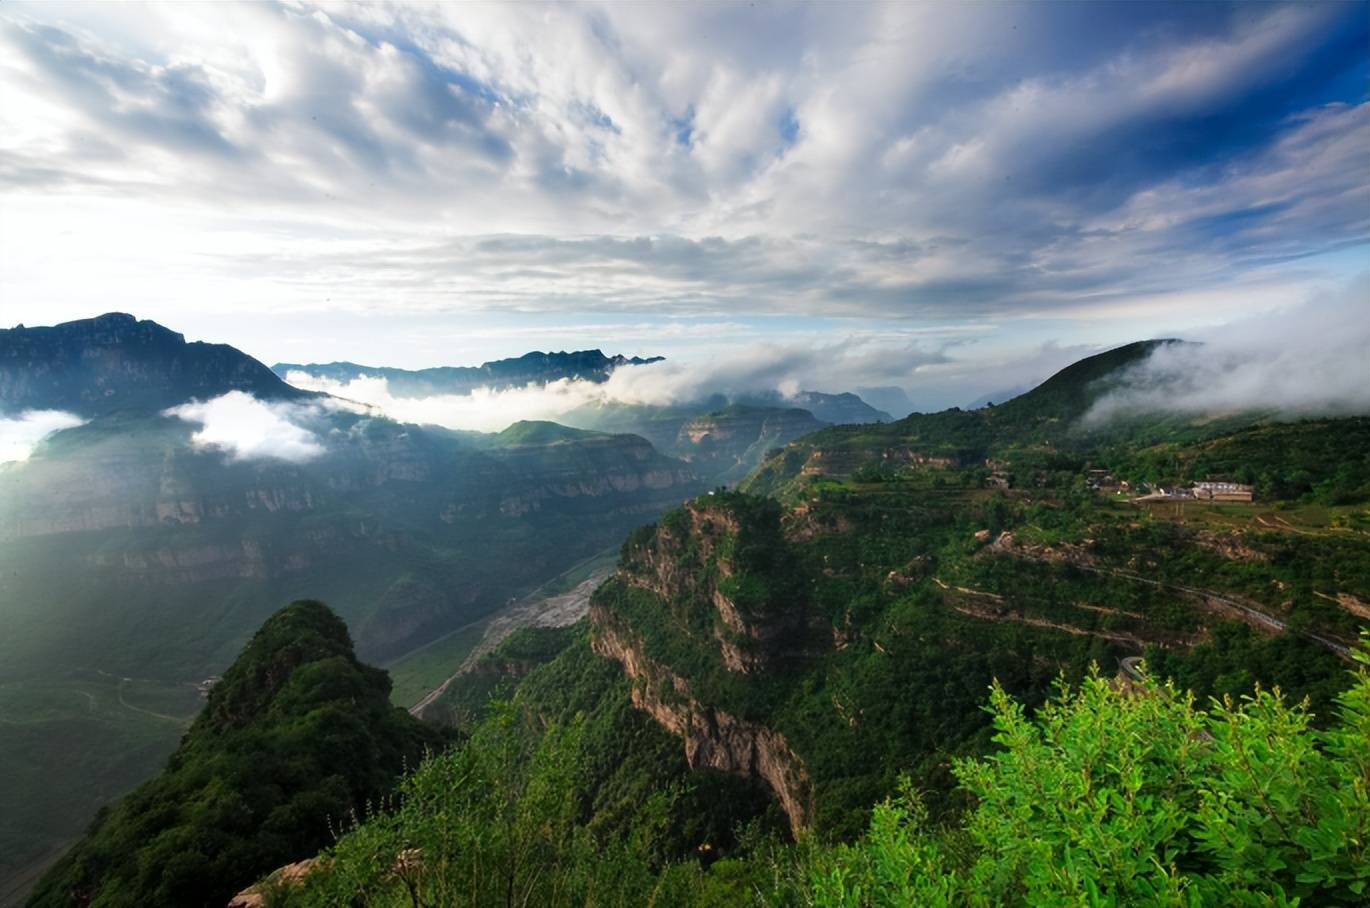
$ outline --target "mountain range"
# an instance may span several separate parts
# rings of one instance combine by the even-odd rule
[[[91,417],[127,410],[144,412],[163,409],[193,398],[206,398],[238,390],[266,400],[300,399],[309,395],[286,384],[259,362],[226,344],[186,343],[184,336],[152,322],[119,312],[50,327],[0,329],[0,406],[7,410],[56,409]]]
[[[798,392],[787,395],[775,390],[752,390],[728,395],[715,393],[666,405],[629,404],[610,398],[587,403],[556,416],[558,421],[571,426],[614,433],[638,435],[649,440],[658,451],[688,462],[707,481],[730,482],[740,479],[758,464],[766,451],[825,425],[890,421],[890,414],[870,406],[855,393]],[[360,378],[384,379],[388,393],[401,398],[422,398],[438,395],[466,395],[479,388],[491,391],[543,387],[557,381],[605,382],[616,369],[663,363],[664,357],[605,356],[599,349],[573,352],[532,353],[516,358],[488,362],[478,367],[444,367],[416,370],[361,366],[351,363],[309,364],[277,364],[271,368],[280,377],[339,383],[343,386]]]
[[[1061,677],[1076,685],[1099,669],[1125,692],[1170,678],[1201,697],[1250,694],[1256,682],[1308,701],[1314,727],[1329,728],[1358,637],[1370,623],[1370,417],[1284,421],[1267,412],[1198,417],[1153,411],[1095,420],[1096,405],[1126,383],[1163,340],[1127,345],[1072,365],[1028,393],[994,406],[825,428],[812,412],[731,402],[712,410],[600,414],[650,427],[628,436],[546,423],[520,423],[493,437],[402,424],[316,396],[263,397],[322,449],[307,460],[235,459],[196,440],[192,425],[163,411],[184,401],[81,411],[90,422],[54,435],[26,461],[1,467],[0,588],[16,633],[0,641],[0,718],[7,722],[4,851],[27,869],[54,859],[95,804],[109,802],[173,750],[175,732],[192,730],[164,773],[104,817],[38,888],[37,904],[157,904],[157,873],[138,879],[117,869],[172,859],[162,843],[208,841],[178,866],[216,899],[289,862],[308,862],[264,885],[281,904],[325,905],[365,893],[378,904],[438,903],[459,890],[484,905],[493,865],[534,904],[570,904],[592,891],[606,904],[831,904],[796,837],[820,848],[875,838],[883,799],[908,791],[917,840],[966,816],[965,759],[991,759],[1003,737],[983,707],[992,686],[1030,711],[1047,701]],[[311,803],[317,773],[281,779],[281,803],[318,805],[277,818],[233,806],[242,771],[216,756],[230,745],[204,731],[227,701],[214,683],[198,719],[193,683],[220,672],[234,690],[254,690],[293,615],[341,648],[334,611],[351,629],[358,655],[402,669],[421,641],[459,639],[465,625],[608,546],[620,547],[615,567],[573,627],[521,630],[461,670],[467,650],[424,649],[451,676],[421,714],[456,727],[460,742],[400,780],[402,800],[367,814],[359,790]],[[364,753],[385,711],[350,714],[320,671],[284,657],[266,690],[313,690],[304,700],[253,695],[236,718],[264,760],[289,760],[311,703],[339,712],[334,748]],[[1206,480],[1249,485],[1255,505],[1134,494]],[[205,839],[206,814],[167,812],[167,793],[239,812],[227,840]],[[359,818],[318,862],[317,819],[349,799]],[[1311,900],[1339,903],[1336,875],[1325,886],[1292,870],[1278,879]],[[699,476],[739,478],[735,490],[704,491]],[[52,761],[74,741],[97,742],[78,760]],[[230,380],[198,387],[202,396],[245,391]],[[1198,857],[1183,869],[1202,887],[1206,866]],[[26,389],[23,406],[52,406]],[[1328,861],[1356,861],[1336,844]]]
[[[0,330],[0,413],[58,409],[76,413],[86,422],[42,441],[26,460],[0,465],[0,602],[4,603],[5,632],[0,635],[0,686],[8,732],[0,742],[0,873],[59,851],[99,807],[153,771],[171,749],[197,704],[196,685],[225,668],[243,643],[278,605],[317,589],[349,624],[363,657],[390,663],[485,616],[504,603],[621,540],[624,533],[703,487],[690,466],[661,454],[642,438],[526,423],[490,436],[403,424],[289,385],[260,363],[229,346],[194,343],[153,323],[115,314],[53,327]],[[217,446],[202,439],[220,420],[230,435],[260,433],[261,450]],[[227,412],[196,411],[208,424],[181,417],[172,408],[227,401]],[[296,447],[274,457],[282,439],[297,436]]]
[[[197,343],[155,323],[115,313],[51,327],[0,329],[0,415],[55,409],[76,415],[82,424],[46,438],[25,460],[0,465],[0,600],[7,604],[0,644],[0,683],[6,719],[24,730],[0,741],[0,876],[58,854],[94,810],[149,773],[168,752],[199,703],[195,687],[223,670],[249,635],[283,600],[321,596],[349,623],[361,657],[383,662],[399,674],[398,700],[421,695],[420,684],[473,643],[467,629],[504,604],[617,543],[633,528],[712,483],[741,476],[771,448],[825,424],[794,407],[728,407],[719,399],[672,417],[673,429],[659,452],[629,424],[605,432],[528,421],[491,435],[398,423],[371,409],[293,387],[260,362],[228,345]],[[392,386],[416,393],[452,393],[464,381],[515,385],[569,378],[601,382],[613,368],[657,361],[586,352],[530,355],[474,368],[385,373]],[[813,395],[813,401],[864,416],[867,408],[851,395]],[[334,363],[329,374],[340,381],[374,369]],[[64,793],[57,801],[36,796],[44,776]],[[260,434],[258,448],[236,448],[234,436]],[[52,762],[80,739],[79,756]]]

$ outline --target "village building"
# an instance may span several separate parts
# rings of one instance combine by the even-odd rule
[[[1009,473],[1010,465],[1006,460],[986,459],[984,463],[990,474],[985,480],[986,487],[1004,490],[1011,488],[1012,484]]]
[[[1253,486],[1233,482],[1213,481],[1194,482],[1191,492],[1195,499],[1211,501],[1248,502],[1253,502]]]
[[[1096,491],[1113,492],[1130,490],[1130,483],[1125,480],[1119,480],[1106,469],[1088,469],[1086,473],[1086,483],[1089,488]]]

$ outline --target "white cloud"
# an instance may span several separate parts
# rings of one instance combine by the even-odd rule
[[[432,395],[427,397],[397,397],[390,393],[387,379],[375,376],[361,376],[346,383],[292,369],[287,375],[287,382],[299,388],[319,391],[374,407],[390,418],[403,422],[444,426],[448,428],[487,432],[500,431],[517,421],[554,419],[578,407],[605,399],[601,385],[586,381],[563,379],[545,385],[506,389],[476,388],[469,394]]]
[[[853,315],[999,314],[1224,284],[1258,255],[1304,255],[1367,239],[1366,104],[1323,109],[1309,71],[1329,39],[1357,28],[1354,8],[1333,4],[1251,8],[1239,15],[1167,6],[1099,14],[1088,6],[880,5],[329,5],[161,5],[122,15],[101,7],[18,7],[0,17],[0,169],[13,228],[0,237],[7,294],[38,307],[104,290],[183,300],[185,283],[208,284],[205,306],[390,311],[796,312]],[[1289,115],[1264,122],[1263,90]],[[73,267],[45,267],[58,254]]]
[[[832,343],[773,343],[753,345],[701,362],[691,363],[668,360],[664,362],[616,369],[602,387],[607,398],[624,403],[662,405],[676,402],[698,400],[717,393],[732,398],[752,392],[769,391],[793,394],[801,390],[836,392],[849,390],[857,385],[910,384],[922,368],[947,361],[943,352],[914,343],[891,343],[881,338],[852,336]]]
[[[365,375],[345,383],[299,370],[290,370],[285,379],[295,387],[323,392],[376,407],[390,417],[404,422],[429,423],[456,429],[499,431],[519,420],[556,419],[582,406],[601,404],[665,406],[700,401],[717,394],[732,399],[759,392],[777,392],[788,397],[804,389],[840,393],[858,385],[909,384],[923,368],[947,361],[942,353],[911,342],[891,344],[878,338],[853,337],[827,344],[760,344],[738,348],[703,362],[668,361],[617,367],[605,382],[563,379],[540,385],[506,389],[478,388],[467,394],[400,397],[391,394],[385,378]]]
[[[316,434],[296,423],[318,409],[306,405],[262,401],[242,391],[232,391],[207,401],[194,401],[166,410],[167,414],[202,426],[192,436],[192,444],[198,447],[224,450],[231,460],[276,459],[297,463],[314,459],[326,451]]]
[[[1100,399],[1087,418],[1097,422],[1121,413],[1159,411],[1204,414],[1219,414],[1247,411],[1272,411],[1286,416],[1370,414],[1370,277],[1363,276],[1336,294],[1326,294],[1294,307],[1238,321],[1190,336],[1200,344],[1162,346],[1128,374],[1129,387]]]
[[[56,432],[81,425],[86,421],[74,414],[55,410],[26,410],[13,417],[0,417],[0,464],[26,460],[41,441]]]

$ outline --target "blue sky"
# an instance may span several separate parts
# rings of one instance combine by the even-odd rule
[[[467,363],[534,350],[589,347],[704,362],[756,353],[813,367],[815,350],[841,365],[804,378],[809,386],[899,385],[921,406],[941,406],[1027,383],[1097,347],[1268,317],[1271,329],[1311,299],[1346,301],[1370,263],[1370,4],[1150,4],[1146,3],[349,5],[275,4],[16,4],[0,7],[0,323],[43,324],[117,309],[156,319],[193,337],[230,342],[269,362],[345,359],[404,366]]]

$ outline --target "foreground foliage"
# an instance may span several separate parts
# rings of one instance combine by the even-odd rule
[[[499,707],[466,747],[429,761],[405,783],[400,809],[373,818],[341,838],[301,887],[276,891],[271,904],[291,906],[694,905],[740,904],[870,908],[885,906],[1098,905],[1363,905],[1370,868],[1370,658],[1363,647],[1353,685],[1339,699],[1337,721],[1324,731],[1313,727],[1306,709],[1269,690],[1200,707],[1170,684],[1121,685],[1093,675],[1074,688],[1064,685],[1034,716],[996,686],[989,697],[998,750],[987,758],[957,760],[954,773],[972,805],[957,822],[933,826],[910,784],[874,810],[868,832],[852,845],[825,845],[807,838],[795,846],[742,836],[734,855],[711,863],[706,855],[660,861],[654,846],[672,795],[663,793],[618,835],[595,834],[584,821],[577,787],[586,773],[584,720],[575,720],[530,737],[516,703]]]
[[[1325,732],[1311,729],[1308,713],[1266,690],[1240,701],[1224,700],[1202,711],[1168,683],[1130,694],[1095,676],[1047,705],[1032,720],[998,688],[990,698],[1001,751],[986,759],[958,762],[956,774],[977,805],[953,833],[927,828],[918,798],[910,793],[876,807],[868,835],[855,845],[820,853],[808,872],[817,904],[828,906],[965,905],[1363,905],[1370,876],[1370,799],[1370,679],[1362,666],[1355,685],[1341,697],[1340,723]]]

